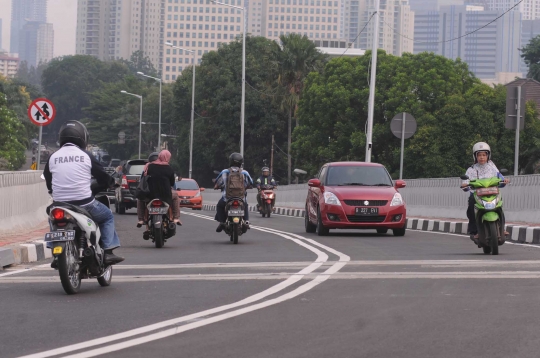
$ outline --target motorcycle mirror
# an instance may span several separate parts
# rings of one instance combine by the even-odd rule
[[[466,175],[462,175],[464,176],[460,176],[460,179],[464,180],[468,180],[470,178]]]
[[[508,174],[508,170],[506,169],[500,169],[500,173],[505,175]]]

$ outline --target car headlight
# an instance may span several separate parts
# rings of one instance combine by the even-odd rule
[[[201,196],[201,192],[199,190],[195,195],[194,197],[198,197]]]
[[[327,192],[324,193],[324,196],[325,204],[337,205],[341,206],[341,204],[339,200],[335,194],[327,191]]]
[[[403,199],[400,193],[395,193],[391,202],[390,206],[394,206],[403,205]]]

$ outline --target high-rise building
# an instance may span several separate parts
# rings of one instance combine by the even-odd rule
[[[521,44],[520,49],[528,45],[531,39],[535,37],[540,35],[540,18],[535,20],[524,20],[522,23],[521,40]],[[521,58],[519,72],[521,72],[523,77],[527,76],[528,71],[528,67]]]
[[[40,62],[48,62],[53,58],[54,36],[53,25],[49,23],[43,23],[36,21],[28,21],[23,27],[19,34],[19,57],[21,61],[26,61],[28,65],[36,67]]]
[[[200,62],[202,55],[236,39],[236,37],[242,35],[244,21],[242,10],[216,4],[208,0],[167,0],[165,11],[165,42],[169,42],[176,46],[195,51],[196,61]],[[166,46],[164,57],[163,70],[163,80],[168,81],[175,80],[184,68],[192,63],[193,54]],[[244,8],[243,0],[222,0],[227,4]]]
[[[2,49],[2,20],[0,17],[0,52]]]
[[[163,57],[163,37],[165,13],[165,0],[78,0],[77,20],[76,53],[91,55],[103,60],[129,59],[133,53],[140,50],[149,57],[154,67],[160,71]]]
[[[414,34],[415,18],[414,13],[410,9],[409,0],[380,0],[379,23],[379,48],[384,50],[388,53],[398,56],[407,52],[412,53],[414,49]],[[375,21],[371,21],[356,41],[358,48],[365,49],[371,49],[375,26]],[[375,9],[375,0],[362,0],[367,5],[358,7],[364,10],[359,12],[358,30],[363,29],[365,25],[371,19]],[[356,35],[352,31],[349,36]],[[348,38],[352,41],[355,38]]]
[[[417,14],[421,12],[435,11],[439,10],[440,6],[457,5],[464,5],[467,0],[409,0],[410,9]],[[481,1],[483,0],[478,0]]]
[[[486,11],[480,6],[462,6],[442,6],[439,11],[416,14],[415,45],[414,53],[429,51],[453,59],[459,58],[468,64],[470,70],[481,79],[494,79],[500,77],[500,73],[515,73],[519,71],[520,61],[518,48],[521,43],[520,35],[521,31],[521,13],[512,11],[493,23],[494,19],[501,15],[503,11]],[[472,33],[476,28],[481,30]]]
[[[519,4],[513,11],[520,11],[523,15],[523,20],[532,20],[540,18],[540,0],[523,0],[520,4],[519,0],[482,0],[485,5],[487,10],[507,11],[509,9],[513,7],[518,3]]]
[[[19,58],[6,53],[0,53],[0,74],[4,76],[5,77],[14,78],[18,70]]]
[[[248,0],[247,3],[248,18],[247,21],[248,28],[247,29],[247,33],[253,36],[264,36],[262,29],[263,29],[263,21],[265,25],[266,18],[265,14],[266,8],[266,4],[269,0]]]
[[[46,23],[47,15],[47,0],[12,0],[12,10],[10,34],[10,52],[14,54],[19,52],[21,31],[27,22],[33,22]]]

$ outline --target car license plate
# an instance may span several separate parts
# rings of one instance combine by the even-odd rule
[[[244,216],[244,210],[229,210],[228,212],[228,216]]]
[[[355,215],[364,216],[374,216],[378,215],[378,208],[361,207],[357,207],[356,209],[355,207]]]
[[[166,214],[168,212],[168,208],[162,207],[151,207],[148,210],[150,215],[151,214]]]
[[[190,200],[181,200],[181,204],[191,204]]]
[[[69,230],[67,231],[62,231],[50,232],[45,234],[45,240],[46,242],[59,241],[70,241],[75,239],[75,231],[73,230]]]

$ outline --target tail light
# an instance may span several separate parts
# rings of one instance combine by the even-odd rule
[[[126,175],[123,175],[122,180],[121,187],[124,189],[129,189],[129,188]]]
[[[162,201],[158,200],[155,200],[152,202],[152,206],[157,207],[159,207],[163,205]]]
[[[56,220],[63,220],[65,216],[64,210],[56,208],[54,209],[53,209],[51,213],[52,217]]]
[[[239,201],[238,200],[234,200],[232,204],[234,206],[239,206]]]

